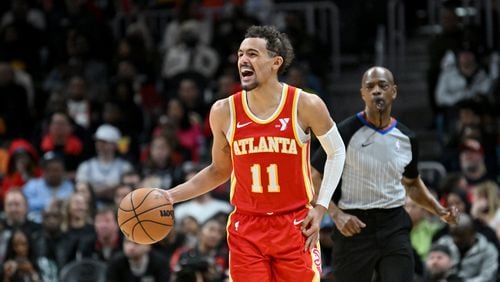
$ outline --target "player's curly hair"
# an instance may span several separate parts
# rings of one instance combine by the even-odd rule
[[[279,31],[273,26],[252,26],[246,30],[245,38],[262,38],[266,40],[266,47],[271,57],[277,55],[283,57],[283,63],[278,70],[278,74],[283,74],[292,62],[295,56],[294,51],[287,34],[283,33]]]

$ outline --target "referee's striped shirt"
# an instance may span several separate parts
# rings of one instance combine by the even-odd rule
[[[404,206],[406,193],[401,181],[403,176],[415,179],[418,175],[417,165],[418,153],[415,136],[407,127],[400,123],[396,119],[392,119],[390,125],[383,129],[378,129],[369,123],[361,112],[337,124],[346,148],[346,160],[341,181],[334,194],[334,200],[341,209],[386,209]],[[320,148],[313,157],[312,164],[319,172],[323,173],[326,156],[324,150]]]

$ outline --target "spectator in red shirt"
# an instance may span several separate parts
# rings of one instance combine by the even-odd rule
[[[7,191],[13,188],[21,188],[29,179],[41,176],[41,170],[38,164],[38,154],[33,146],[25,139],[15,139],[10,145],[8,152],[9,158],[7,172],[1,183],[0,194],[0,199],[2,203]]]
[[[73,179],[76,170],[80,162],[82,162],[84,158],[83,142],[78,136],[73,133],[73,125],[70,116],[64,112],[56,112],[51,115],[47,132],[42,138],[40,145],[41,152],[45,153],[51,151],[55,152],[62,156],[64,160],[66,169],[68,172],[71,179]]]

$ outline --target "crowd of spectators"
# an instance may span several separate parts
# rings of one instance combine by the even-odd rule
[[[269,15],[274,1],[120,0],[12,0],[0,2],[0,263],[0,280],[5,281],[64,281],[73,275],[95,275],[94,281],[139,281],[140,277],[160,281],[222,281],[227,275],[228,252],[225,240],[225,220],[232,207],[228,203],[229,187],[224,185],[194,200],[176,206],[176,226],[165,239],[151,246],[141,246],[123,238],[116,221],[116,207],[127,193],[138,187],[158,187],[168,189],[189,178],[208,162],[211,139],[207,116],[212,102],[240,90],[236,68],[236,51],[247,27],[256,24],[274,24],[290,35],[297,59],[281,80],[329,99],[326,88],[328,61],[323,43],[308,32],[301,14],[292,12]],[[496,281],[500,232],[498,107],[500,83],[493,64],[485,64],[494,55],[484,52],[474,30],[462,24],[453,7],[444,6],[443,32],[430,39],[429,94],[443,148],[438,160],[446,169],[448,175],[430,187],[442,203],[458,205],[465,215],[456,227],[448,228],[409,201],[406,207],[413,221],[412,240],[415,251],[417,277],[423,281],[469,281]],[[321,238],[325,280],[329,279],[331,241],[328,234],[334,222],[325,217]],[[90,260],[95,271],[80,271]]]
[[[211,137],[207,117],[212,102],[240,90],[235,62],[237,48],[247,28],[255,24],[266,23],[274,1],[173,1],[13,0],[0,2],[0,281],[67,281],[80,276],[96,281],[191,281],[201,278],[205,281],[222,281],[227,274],[228,255],[225,239],[225,220],[232,208],[229,202],[229,188],[224,185],[210,193],[176,207],[176,227],[165,240],[151,246],[142,246],[123,238],[116,221],[116,207],[127,193],[138,187],[159,187],[167,189],[185,180],[202,168],[208,160]],[[325,66],[314,61],[316,41],[307,32],[300,14],[288,13],[276,18],[294,41],[298,60],[287,80],[297,86],[322,92],[322,70],[311,72],[311,65]]]
[[[437,133],[437,144],[439,154],[430,160],[439,164],[444,172],[439,180],[429,183],[435,194],[443,205],[454,205],[460,210],[461,216],[456,226],[446,226],[410,201],[406,203],[406,208],[413,222],[411,237],[417,263],[415,272],[421,281],[499,281],[498,268],[499,264],[500,215],[499,160],[500,144],[498,107],[499,103],[498,86],[500,80],[498,74],[498,51],[486,45],[484,27],[463,15],[463,4],[459,1],[444,1],[440,10],[441,20],[440,31],[429,39],[429,68],[427,74],[428,95],[433,115],[433,128]]]

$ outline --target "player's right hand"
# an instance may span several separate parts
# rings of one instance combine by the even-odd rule
[[[338,210],[333,216],[334,221],[337,228],[341,233],[343,235],[347,237],[353,236],[354,235],[360,233],[362,228],[363,228],[367,225],[366,224],[360,220],[360,219],[353,215],[345,213],[340,210]]]

